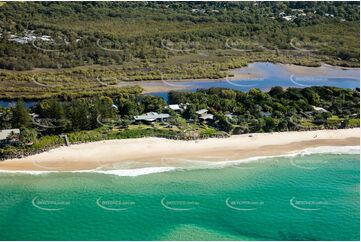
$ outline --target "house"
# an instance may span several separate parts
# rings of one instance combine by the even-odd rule
[[[209,111],[206,109],[202,109],[197,111],[196,110],[196,114],[201,115],[206,113]]]
[[[206,109],[202,109],[197,111],[196,110],[196,114],[198,114],[198,118],[202,120],[213,120],[214,116],[215,115],[209,114],[208,115],[208,110]]]
[[[168,108],[174,111],[184,111],[185,108],[184,105],[180,104],[171,104],[167,106],[164,108]]]
[[[172,105],[168,105],[167,108],[172,109],[174,111],[181,111],[182,109],[179,104],[170,104]]]
[[[206,113],[201,115],[200,114],[199,119],[206,120],[213,120],[214,116],[214,115]]]
[[[155,112],[148,112],[148,113],[137,116],[134,116],[134,120],[137,121],[153,122],[159,120],[164,121],[164,119],[166,119],[170,117],[170,115],[168,114],[162,114],[164,113],[159,114]]]
[[[52,40],[51,36],[46,35],[44,35],[38,38],[41,40],[44,41],[52,41]]]
[[[312,106],[314,110],[320,113],[323,113],[330,112],[325,109],[321,107]]]
[[[0,145],[15,143],[18,139],[20,134],[20,130],[18,129],[8,129],[4,130],[0,130]],[[15,135],[15,137],[11,137],[14,135]]]
[[[293,15],[288,15],[290,16],[283,16],[282,18],[286,20],[287,21],[292,21],[297,18],[297,17]]]
[[[191,12],[194,13],[202,13],[202,14],[206,12],[206,10],[204,9],[192,9]]]
[[[168,108],[174,111],[179,111],[183,112],[186,108],[187,110],[187,105],[188,105],[190,104],[185,104],[179,103],[181,104],[171,104],[165,107],[166,108]]]

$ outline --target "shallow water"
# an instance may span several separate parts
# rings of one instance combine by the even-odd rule
[[[320,67],[308,67],[304,74],[298,74],[290,69],[286,68],[286,65],[276,64],[265,62],[250,63],[247,67],[240,69],[239,73],[247,73],[256,74],[258,78],[248,79],[246,80],[242,79],[236,80],[226,79],[222,81],[218,80],[210,81],[205,81],[183,82],[176,84],[179,86],[183,86],[185,89],[193,91],[200,88],[221,87],[244,91],[247,91],[252,88],[258,88],[264,91],[266,91],[275,86],[303,88],[313,86],[331,86],[343,88],[349,88],[353,89],[360,86],[360,68],[344,69],[327,65]],[[167,99],[167,92],[156,92],[151,95],[159,96]],[[167,82],[162,84],[167,85]]]
[[[258,88],[264,91],[269,90],[272,86],[293,87],[297,87],[302,88],[312,86],[333,86],[343,88],[353,88],[360,87],[360,68],[355,68],[343,69],[339,67],[327,66],[327,65],[320,67],[306,67],[308,71],[301,75],[286,68],[286,65],[277,64],[266,62],[258,62],[249,64],[246,68],[242,68],[237,72],[244,73],[248,73],[257,75],[257,78],[244,80],[245,79],[235,80],[222,80],[205,81],[179,82],[175,83],[169,82],[145,82],[140,85],[157,85],[155,86],[163,85],[169,87],[169,83],[171,83],[172,87],[182,88],[193,91],[200,88],[221,87],[244,91],[247,91],[252,88]],[[15,101],[4,100],[0,100],[0,106],[9,107],[15,105]],[[167,92],[154,92],[146,94],[148,95],[159,96],[167,100],[168,96]],[[30,107],[34,106],[38,101],[26,101],[26,105]]]
[[[268,158],[214,169],[188,169],[130,177],[91,173],[57,173],[38,175],[14,174],[0,173],[0,239],[5,240],[358,240],[360,236],[359,231],[359,183],[360,175],[358,154],[309,154],[305,153],[301,156]]]

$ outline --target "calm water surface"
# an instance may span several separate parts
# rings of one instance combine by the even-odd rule
[[[353,89],[360,86],[360,68],[344,69],[337,67],[329,66],[325,65],[319,68],[305,67],[305,70],[303,74],[298,74],[285,66],[287,65],[276,64],[265,62],[250,63],[248,67],[243,68],[238,71],[240,73],[246,73],[255,74],[259,77],[253,79],[241,80],[228,80],[226,79],[222,81],[218,80],[212,81],[183,82],[177,84],[184,87],[184,89],[194,91],[200,88],[221,87],[244,91],[247,91],[252,88],[258,88],[264,91],[269,90],[272,86],[292,87],[302,88],[312,86],[333,86],[343,88],[349,88]],[[156,92],[151,95],[159,96],[167,99],[167,92]]]
[[[247,91],[252,88],[259,88],[265,91],[269,90],[272,86],[295,87],[302,88],[312,86],[333,86],[343,88],[353,88],[360,87],[360,68],[344,69],[326,65],[319,68],[306,67],[306,71],[302,74],[297,74],[284,65],[265,62],[250,63],[248,67],[242,68],[237,72],[244,73],[256,74],[258,78],[245,80],[222,80],[188,82],[172,83],[173,85],[184,88],[184,89],[194,91],[200,88],[221,87],[244,91]],[[167,100],[167,92],[154,92],[149,95],[159,96]],[[15,103],[4,100],[0,100],[0,106],[9,107]],[[167,83],[158,82],[154,83],[149,82],[142,85],[167,85]],[[26,101],[28,107],[33,106],[37,102],[31,101]]]

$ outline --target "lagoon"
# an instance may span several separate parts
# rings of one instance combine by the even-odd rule
[[[350,88],[352,89],[360,87],[360,68],[345,68],[326,65],[319,67],[308,67],[264,62],[250,63],[247,67],[237,69],[230,71],[235,77],[213,80],[203,80],[179,81],[175,80],[153,81],[127,82],[121,85],[141,85],[145,90],[145,94],[162,97],[166,100],[168,99],[168,92],[171,90],[182,90],[195,91],[198,89],[216,87],[227,88],[244,91],[247,91],[252,88],[257,88],[266,91],[275,86],[303,88],[313,86],[331,86],[343,88]],[[11,100],[0,100],[0,106],[5,107],[10,107],[16,103]],[[38,102],[35,100],[24,101],[29,108],[33,106]],[[241,78],[249,75],[250,78]],[[162,91],[153,91],[157,89]]]
[[[247,91],[252,88],[258,88],[264,91],[268,91],[275,86],[303,88],[313,86],[331,86],[343,88],[350,88],[352,89],[360,87],[360,68],[345,68],[326,65],[322,65],[321,67],[308,67],[292,65],[270,63],[268,62],[256,62],[248,65],[247,67],[234,70],[235,78],[231,78],[231,77],[218,80],[201,80],[177,82],[165,81],[167,82],[158,82],[158,85],[162,85],[170,89],[179,90],[187,90],[194,91],[198,89],[216,87],[227,88],[244,91]],[[151,95],[159,96],[167,99],[167,91],[161,91],[159,92],[152,92]],[[237,74],[245,74],[256,77],[244,79],[237,78]],[[144,87],[151,84],[143,82]],[[154,82],[152,85],[157,85]]]

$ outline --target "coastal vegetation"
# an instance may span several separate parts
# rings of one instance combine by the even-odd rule
[[[292,88],[273,87],[267,93],[255,88],[247,92],[219,88],[201,89],[194,92],[177,92],[173,91],[169,93],[169,103],[158,97],[135,94],[115,97],[99,94],[91,97],[73,98],[66,100],[57,98],[45,99],[39,102],[33,108],[27,108],[22,100],[17,101],[16,106],[9,108],[0,108],[0,129],[13,129],[18,128],[21,132],[17,142],[2,146],[0,153],[1,158],[12,157],[39,152],[51,148],[63,145],[65,133],[70,143],[78,143],[112,139],[118,139],[148,137],[161,137],[175,139],[198,139],[212,137],[226,137],[233,134],[240,134],[260,132],[276,132],[306,130],[347,128],[359,127],[360,112],[359,108],[360,98],[359,89],[345,89],[333,87],[324,87]],[[136,121],[135,116],[150,112],[169,114],[169,118],[162,120],[154,120]],[[172,105],[181,106],[182,109],[172,110]],[[202,113],[208,113],[207,118],[203,118]]]
[[[116,87],[96,86],[94,80],[100,76],[106,84],[114,84],[114,77],[125,81],[158,80],[165,78],[221,78],[227,76],[227,70],[244,66],[251,62],[262,61],[318,66],[322,63],[334,65],[359,67],[359,2],[220,2],[216,3],[204,2],[171,2],[167,3],[157,2],[64,2],[5,2],[0,9],[0,68],[4,69],[0,74],[0,98],[47,98],[62,95],[79,93],[79,87],[83,88],[84,96],[92,95],[93,91],[117,92]],[[33,79],[41,85],[35,85]],[[64,87],[69,84],[69,89]]]

